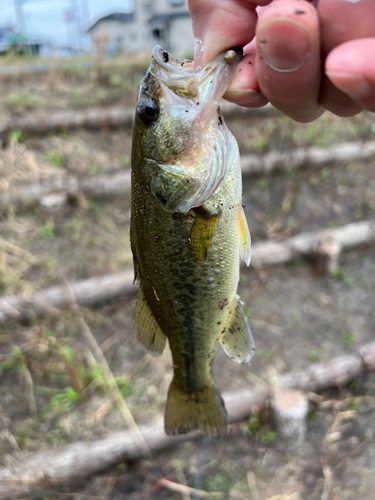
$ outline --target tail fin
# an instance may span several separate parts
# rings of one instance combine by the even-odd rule
[[[165,415],[165,430],[168,435],[173,435],[190,432],[194,430],[198,430],[210,436],[222,436],[228,433],[228,422],[227,413],[222,399],[218,390],[212,381],[198,390],[190,392],[184,392],[180,390],[173,379],[169,389]]]

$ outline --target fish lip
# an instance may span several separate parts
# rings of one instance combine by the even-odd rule
[[[153,49],[152,54],[154,64],[152,64],[154,70],[164,70],[171,80],[189,78],[194,75],[200,77],[204,76],[205,72],[213,67],[217,67],[223,63],[227,54],[234,51],[234,56],[230,62],[227,62],[227,65],[236,66],[241,60],[243,56],[243,48],[240,46],[234,47],[221,53],[213,60],[204,67],[196,71],[194,67],[194,62],[188,59],[176,57],[170,54],[160,46],[156,45]],[[160,78],[156,71],[152,71],[153,75],[158,78]],[[162,80],[165,80],[165,75],[163,75]]]
[[[152,54],[152,59],[156,62],[158,66],[165,70],[168,74],[175,73],[181,77],[186,76],[190,76],[195,73],[193,61],[186,59],[182,58],[178,58],[170,54],[160,46],[156,45],[153,49]]]

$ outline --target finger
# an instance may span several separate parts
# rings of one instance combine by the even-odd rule
[[[221,52],[232,47],[239,46],[244,46],[251,41],[255,33],[255,27],[257,19],[257,14],[255,10],[258,5],[267,5],[272,0],[256,0],[252,1],[242,0],[189,0],[188,5],[192,20],[194,36],[196,40],[195,61],[196,66],[204,66]]]
[[[260,14],[256,30],[257,40],[256,74],[261,92],[275,107],[297,121],[307,122],[315,119],[324,112],[319,102],[319,93],[321,81],[321,69],[319,35],[319,26],[317,12],[313,6],[304,0],[278,0],[273,3]]]
[[[255,62],[256,54],[254,50],[245,55],[242,61],[237,66],[235,74],[229,87],[226,93],[223,97],[227,100],[245,107],[252,107],[257,108],[265,105],[269,102],[261,93],[257,79],[255,69]]]
[[[375,112],[375,38],[366,38],[349,41],[343,44],[331,51],[326,61],[325,69],[328,77],[336,87],[346,94],[363,109]]]
[[[375,4],[374,0],[320,0],[318,6],[318,12],[320,21],[322,52],[323,56],[327,56],[329,52],[339,45],[351,40],[359,38],[375,37]],[[322,104],[326,109],[339,116],[351,116],[360,112],[362,108],[356,103],[349,96],[334,85],[333,80],[325,77],[322,86],[320,99]]]
[[[327,56],[330,51],[337,46],[350,40],[361,38],[375,37],[375,4],[374,0],[320,0],[317,6],[320,23],[322,53]]]

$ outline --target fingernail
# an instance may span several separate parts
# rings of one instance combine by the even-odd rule
[[[294,21],[289,20],[279,20],[271,22],[267,25],[261,28],[257,34],[259,57],[263,59],[272,69],[282,72],[292,72],[298,70],[304,63],[310,52],[310,42],[307,29],[302,25]]]
[[[260,93],[253,89],[231,89],[226,91],[225,98],[233,97],[237,104],[254,104],[259,101],[261,97]]]
[[[231,89],[226,91],[227,94],[232,94],[249,93],[254,93],[259,94],[253,89]]]
[[[354,100],[359,101],[364,101],[369,98],[371,93],[371,89],[369,84],[365,78],[361,75],[348,74],[344,73],[336,72],[326,72],[326,74],[330,79],[334,85],[347,94]]]

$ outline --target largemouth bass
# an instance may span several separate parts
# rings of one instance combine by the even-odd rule
[[[135,117],[132,150],[132,199],[131,240],[136,278],[140,284],[135,313],[135,332],[140,343],[156,356],[161,354],[168,339],[172,354],[174,374],[169,390],[165,414],[165,429],[167,434],[183,433],[196,429],[213,436],[225,435],[228,428],[227,414],[221,397],[210,373],[216,341],[220,343],[228,356],[239,363],[247,362],[253,355],[254,345],[250,329],[236,292],[239,278],[239,260],[241,255],[248,265],[250,261],[250,236],[242,206],[242,186],[239,153],[236,141],[225,125],[219,107],[219,101],[229,84],[237,64],[242,59],[242,49],[237,48],[221,54],[204,68],[195,73],[192,61],[175,58],[159,47],[154,47],[151,65],[140,85]]]

